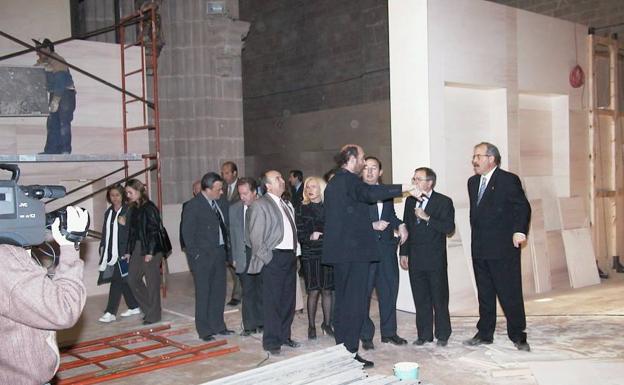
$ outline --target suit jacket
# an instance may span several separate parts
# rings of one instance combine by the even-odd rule
[[[376,235],[371,225],[371,221],[369,204],[400,196],[402,192],[402,185],[367,185],[357,175],[341,168],[330,181],[325,191],[324,197],[325,215],[325,227],[323,248],[322,263],[329,264],[352,262],[370,262],[379,260],[379,255]]]
[[[454,219],[455,212],[452,200],[445,195],[432,191],[424,212],[430,216],[429,222],[423,220],[419,221],[414,211],[418,201],[411,196],[406,200],[403,217],[409,234],[408,240],[400,247],[400,255],[408,257],[412,266],[419,270],[431,271],[447,268],[447,256],[446,239],[448,235],[452,234],[455,228]]]
[[[185,203],[182,215],[182,235],[185,243],[187,256],[191,262],[200,258],[209,258],[220,245],[219,231],[220,227],[219,220],[217,215],[204,195],[201,193]],[[223,206],[223,201],[216,201],[221,211],[226,228],[228,223],[228,208]],[[226,233],[222,235],[227,243],[227,228]]]
[[[390,223],[385,230],[381,231],[373,230],[378,241],[378,247],[381,259],[387,256],[389,256],[396,259],[396,252],[398,243],[398,239],[394,235],[394,231],[403,223],[396,215],[394,207],[394,203],[392,199],[388,199],[383,201],[381,217],[379,215],[377,203],[369,204],[369,212],[371,223],[380,220],[384,220]]]
[[[182,233],[182,228],[183,218],[182,218],[186,204],[189,202],[187,201],[188,202],[184,202],[182,206],[182,210],[179,228],[179,240],[181,248],[184,252],[185,248],[185,244]]]
[[[514,233],[518,232],[528,234],[531,211],[530,205],[523,190],[520,180],[517,175],[498,168],[493,173],[479,204],[477,205],[478,190],[480,183],[480,175],[474,175],[468,179],[468,191],[470,199],[470,220],[472,231],[472,258],[494,259],[503,258],[520,257],[520,248],[514,247],[512,239]]]
[[[244,216],[244,203],[240,200],[229,207],[229,229],[231,248],[232,261],[235,263],[236,273],[240,274],[244,272],[246,267],[246,254]]]
[[[303,199],[303,188],[304,186],[302,182],[298,190],[293,187],[291,187],[291,201],[296,213],[299,213],[299,211],[301,207]]]
[[[223,185],[222,189],[223,193],[221,199],[219,200],[224,200],[228,202],[230,204],[232,204],[240,200],[240,198],[236,184],[233,190],[232,195],[229,200],[227,197],[229,185],[224,181],[223,180]],[[237,184],[238,180],[237,178],[236,182]]]
[[[255,274],[260,273],[264,265],[268,264],[272,259],[272,251],[281,241],[284,235],[284,225],[281,210],[272,198],[267,193],[256,201],[248,208],[245,220],[248,226],[246,232],[246,242],[252,251],[248,269],[248,274]]]

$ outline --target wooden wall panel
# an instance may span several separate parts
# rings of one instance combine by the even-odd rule
[[[549,111],[537,110],[519,109],[518,123],[520,132],[520,156],[521,174],[524,176],[545,176],[553,174],[553,151],[552,147],[553,141],[552,113]]]

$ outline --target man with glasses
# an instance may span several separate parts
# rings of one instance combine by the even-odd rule
[[[474,337],[464,341],[464,345],[492,344],[496,321],[496,302],[497,296],[507,320],[507,334],[518,350],[530,351],[525,331],[526,321],[523,298],[520,254],[520,247],[526,240],[530,219],[531,209],[518,176],[500,168],[501,157],[498,148],[491,143],[483,142],[475,145],[472,163],[475,174],[468,181],[468,190],[470,201],[470,220],[472,232],[472,241],[471,245],[474,271],[478,291],[479,311],[478,331]]]
[[[423,194],[417,199],[410,197],[406,200],[403,219],[407,227],[409,236],[407,242],[400,247],[400,265],[405,270],[409,270],[410,284],[416,309],[416,322],[418,337],[412,344],[419,346],[434,340],[434,321],[437,346],[445,347],[451,334],[451,324],[448,306],[449,302],[446,237],[455,230],[453,201],[448,197],[433,190],[436,182],[436,174],[431,168],[421,167],[415,170],[413,182]]]

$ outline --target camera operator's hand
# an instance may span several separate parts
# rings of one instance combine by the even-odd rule
[[[67,214],[67,233],[81,233],[86,231],[89,221],[89,214],[86,210],[76,206],[69,206],[66,208]],[[56,218],[51,227],[53,236],[56,242],[60,245],[74,245],[74,242],[69,240],[61,233],[60,226],[60,219]]]

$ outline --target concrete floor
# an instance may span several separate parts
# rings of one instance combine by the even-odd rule
[[[557,380],[570,370],[543,370],[537,375],[540,363],[564,368],[585,367],[570,360],[582,360],[584,365],[610,364],[624,369],[624,339],[620,335],[624,321],[624,274],[613,274],[611,278],[596,286],[574,290],[560,290],[526,300],[528,340],[533,351],[529,353],[517,351],[506,337],[504,317],[499,317],[494,345],[467,348],[460,343],[475,333],[477,309],[470,309],[452,314],[453,333],[447,347],[441,349],[432,343],[419,348],[410,343],[416,338],[414,314],[398,312],[399,334],[409,340],[410,345],[399,347],[382,343],[377,334],[374,341],[376,350],[360,353],[366,358],[375,361],[375,368],[366,371],[370,374],[391,375],[394,363],[401,361],[417,361],[420,365],[422,382],[435,385],[454,384],[476,385],[489,384],[535,384],[546,385],[562,383]],[[283,348],[281,355],[268,357],[261,347],[261,336],[242,337],[237,335],[229,336],[228,344],[240,346],[240,352],[112,381],[109,384],[197,384],[334,345],[334,339],[321,334],[317,340],[307,341],[307,314],[296,314],[293,326],[293,338],[303,343],[299,349]],[[106,304],[107,296],[89,297],[81,319],[75,327],[59,334],[59,343],[88,340],[117,334],[144,327],[137,316],[107,324],[97,322]],[[192,278],[188,272],[170,275],[168,296],[163,301],[163,323],[169,323],[174,327],[193,326],[194,303]],[[226,324],[231,329],[241,331],[240,306],[233,308],[226,306]],[[179,339],[188,344],[203,344],[194,332]],[[613,382],[599,379],[592,373],[592,383],[624,384],[621,376]],[[373,319],[378,325],[378,311],[374,301]],[[598,375],[609,377],[609,372],[602,367]],[[507,369],[522,369],[515,374]],[[125,311],[125,304],[121,304],[120,312]],[[321,318],[319,305],[318,324]],[[547,372],[548,381],[542,376]],[[581,373],[574,378],[583,377]]]

